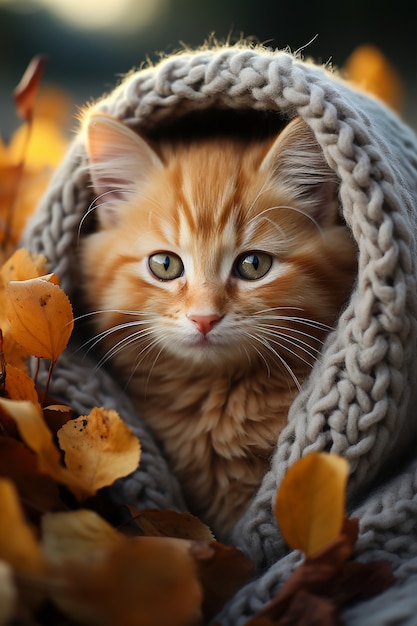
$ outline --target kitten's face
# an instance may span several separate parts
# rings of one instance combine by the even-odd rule
[[[311,365],[326,327],[333,323],[352,286],[356,263],[354,246],[345,227],[339,223],[333,178],[304,123],[296,119],[278,138],[249,145],[226,139],[175,146],[159,146],[157,152],[121,123],[100,115],[89,123],[88,143],[100,230],[86,239],[82,260],[89,309],[103,312],[94,316],[108,353],[129,374],[136,368],[150,368],[165,355],[178,360],[178,368],[189,366],[216,368],[233,363],[247,367],[259,362],[269,371],[279,368],[287,378]]]

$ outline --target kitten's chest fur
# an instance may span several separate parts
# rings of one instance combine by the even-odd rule
[[[145,374],[138,375],[132,386],[137,404],[145,420],[161,443],[174,471],[179,476],[189,508],[212,526],[214,530],[221,534],[229,531],[242,513],[259,486],[267,468],[279,434],[286,422],[288,410],[296,392],[283,377],[268,374],[260,364],[258,369],[237,373],[232,376],[226,372],[215,375],[190,373],[180,376],[172,375],[172,370],[165,365],[153,372],[150,381]]]

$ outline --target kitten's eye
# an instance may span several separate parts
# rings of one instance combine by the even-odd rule
[[[247,280],[258,280],[268,273],[272,266],[272,256],[263,252],[251,252],[241,255],[237,260],[235,266],[236,274],[241,278]]]
[[[148,261],[149,267],[154,276],[162,280],[172,280],[178,278],[183,274],[184,268],[181,258],[176,254],[168,252],[160,252],[162,253],[157,253],[150,256]]]

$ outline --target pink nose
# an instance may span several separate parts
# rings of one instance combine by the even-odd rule
[[[215,314],[202,315],[196,314],[190,314],[188,317],[196,326],[200,333],[207,335],[220,320],[221,318],[219,315]]]

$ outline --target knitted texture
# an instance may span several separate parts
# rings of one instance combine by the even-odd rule
[[[414,461],[417,424],[414,413],[417,392],[416,321],[417,140],[413,133],[385,106],[345,84],[336,74],[284,52],[241,46],[186,52],[166,58],[158,66],[131,73],[114,91],[94,105],[146,133],[187,113],[216,108],[239,110],[274,111],[301,116],[312,129],[327,161],[340,179],[341,209],[358,247],[358,276],[352,296],[334,331],[327,337],[322,353],[289,412],[288,424],[281,434],[270,469],[248,510],[237,524],[232,540],[256,562],[260,576],[239,592],[219,616],[222,624],[241,624],[269,598],[294,567],[298,555],[287,554],[272,515],[273,497],[288,467],[311,450],[334,452],[349,459],[351,470],[348,492],[350,513],[360,519],[360,535],[357,548],[358,558],[390,558],[400,579],[396,587],[379,598],[377,624],[409,624],[416,604],[412,590],[417,573],[417,479]],[[117,485],[113,492],[116,501],[133,501],[136,505],[183,508],[180,488],[133,406],[106,372],[83,358],[81,352],[69,350],[55,372],[53,393],[85,413],[93,404],[116,408],[140,437],[144,452],[140,470]],[[34,251],[45,254],[69,296],[76,299],[78,228],[91,200],[82,133],[74,141],[42,201],[26,233],[24,244]],[[369,602],[347,612],[348,624],[364,624],[376,608]],[[384,607],[391,607],[385,619]],[[399,467],[409,457],[409,464]]]

